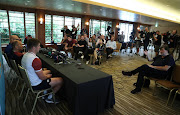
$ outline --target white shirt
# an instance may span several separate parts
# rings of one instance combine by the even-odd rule
[[[106,48],[111,47],[109,48],[116,49],[116,42],[114,41],[108,40],[106,46]]]
[[[34,64],[34,60],[40,60],[33,52],[28,52],[24,54],[22,60],[21,61],[22,67],[26,69],[28,76],[32,86],[36,86],[40,84],[42,81],[38,76],[36,73],[37,72],[42,70],[42,68],[41,67],[35,70],[35,67],[33,66]],[[35,63],[36,65],[38,64],[36,63]],[[41,60],[40,62],[41,65]]]

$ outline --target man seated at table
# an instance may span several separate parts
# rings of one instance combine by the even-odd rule
[[[149,64],[145,64],[132,71],[128,72],[122,71],[123,76],[124,75],[131,76],[137,74],[135,73],[139,73],[138,76],[137,81],[134,85],[137,87],[135,89],[130,92],[133,94],[140,92],[143,85],[144,77],[144,76],[149,77],[151,77],[159,79],[165,79],[169,73],[167,72],[171,70],[170,68],[175,65],[175,63],[173,58],[170,54],[169,56],[169,49],[167,45],[163,45],[162,47],[161,45],[160,52],[162,54],[154,58],[154,62],[150,65]]]
[[[13,48],[12,47],[12,43],[16,40],[20,40],[18,41],[22,40],[16,35],[11,35],[10,38],[10,42],[7,46],[5,50],[6,55],[7,53],[8,58],[12,59],[12,52],[13,54],[12,50]]]
[[[112,54],[114,52],[112,51],[116,49],[116,42],[114,40],[114,36],[111,36],[111,40],[108,40],[107,44],[106,45],[107,59],[110,57],[113,57],[109,54]]]
[[[63,79],[60,77],[52,77],[52,74],[50,74],[50,70],[42,70],[42,65],[41,60],[35,55],[39,52],[40,46],[40,41],[37,39],[29,39],[27,43],[28,51],[29,52],[25,53],[23,57],[21,62],[22,66],[23,67],[27,70],[28,76],[32,86],[33,90],[41,90],[46,89],[52,87],[54,93],[56,93],[61,87],[63,83]],[[48,103],[53,103],[52,93],[44,100]],[[57,99],[56,102],[57,103],[58,103]]]
[[[23,46],[21,41],[16,40],[16,41],[13,42],[12,45],[13,48],[12,59],[15,60],[16,64],[19,65],[17,64],[21,65],[21,60],[24,54],[25,53],[21,53],[23,49]]]
[[[67,37],[67,40],[65,44],[64,51],[65,49],[66,54],[69,52],[71,52],[72,58],[74,55],[74,49],[73,48],[77,42],[76,39],[72,39],[72,38],[69,34]]]

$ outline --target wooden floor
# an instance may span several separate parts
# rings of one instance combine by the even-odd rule
[[[144,115],[154,114],[163,115],[173,115],[180,114],[180,100],[176,99],[176,100],[173,107],[167,106],[165,105],[168,95],[168,91],[164,90],[165,89],[159,88],[157,89],[156,96],[152,96],[153,89],[154,85],[154,83],[152,80],[151,83],[150,88],[143,88],[141,93],[135,94],[131,94],[130,91],[135,88],[132,84],[136,82],[137,76],[137,75],[131,76],[133,77],[128,77],[124,76],[121,74],[122,70],[130,70],[134,69],[143,64],[147,64],[151,63],[149,62],[145,59],[138,56],[128,56],[124,54],[119,54],[121,55],[115,56],[107,61],[102,63],[100,66],[94,65],[89,65],[92,67],[112,75],[114,77],[113,78],[115,97],[116,104],[115,104],[113,109],[109,109],[104,111],[103,113],[98,113],[101,115],[121,115],[119,114]],[[7,82],[6,85],[6,114],[9,115],[29,115],[32,108],[34,100],[33,96],[28,96],[27,102],[24,107],[23,105],[23,101],[25,96],[25,91],[23,94],[21,98],[18,98],[22,83],[19,83],[18,88],[17,90],[14,90],[15,86],[15,81],[10,87]],[[70,115],[72,114],[70,110],[68,108],[66,101],[61,100],[61,102],[57,105],[45,103],[42,99],[39,99],[37,104],[35,108],[34,115]],[[7,76],[6,74],[6,77],[16,76],[15,75],[11,75]],[[171,100],[172,102],[172,97]]]

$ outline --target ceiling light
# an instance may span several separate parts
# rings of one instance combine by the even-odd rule
[[[85,11],[84,13],[86,13]]]
[[[99,10],[102,11],[102,9]]]
[[[74,4],[70,4],[73,6],[74,6]]]

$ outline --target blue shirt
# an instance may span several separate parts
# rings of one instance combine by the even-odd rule
[[[12,56],[11,58],[12,55],[11,56],[12,53],[13,47],[12,49],[12,44],[9,43],[6,48],[5,51],[6,55],[7,53],[8,58],[12,59]]]

